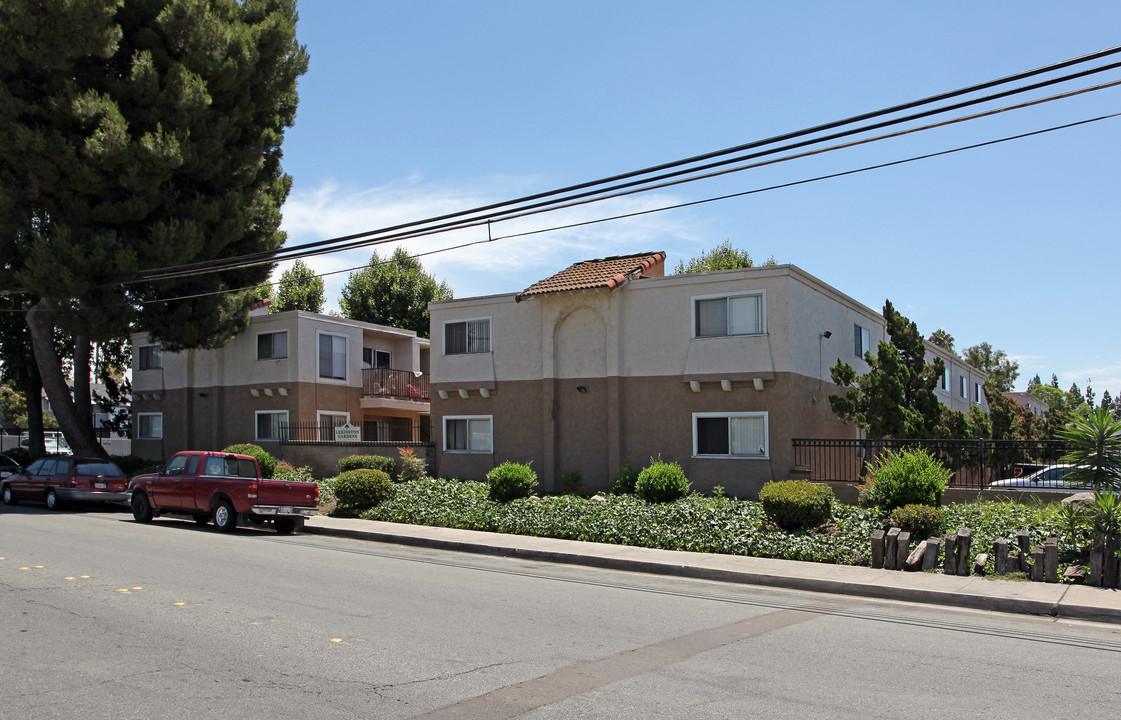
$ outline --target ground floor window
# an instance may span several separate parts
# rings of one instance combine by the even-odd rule
[[[289,413],[286,409],[282,411],[256,411],[256,433],[255,437],[257,441],[281,441],[283,433],[288,431]]]
[[[756,458],[769,458],[768,429],[768,414],[764,412],[743,412],[739,413],[693,413],[693,451],[695,456],[714,456]]]
[[[444,417],[444,450],[450,452],[487,453],[493,453],[492,416],[482,416]]]
[[[317,421],[321,442],[333,442],[335,439],[335,428],[349,423],[349,413],[343,412],[319,411],[317,414]]]
[[[163,437],[162,422],[162,413],[139,413],[137,417],[137,424],[138,428],[137,435],[137,439],[160,439]]]

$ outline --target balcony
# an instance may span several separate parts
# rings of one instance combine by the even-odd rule
[[[367,368],[362,370],[363,380],[362,399],[382,399],[401,400],[416,403],[429,403],[429,388],[430,378],[428,373],[423,373],[385,368]]]

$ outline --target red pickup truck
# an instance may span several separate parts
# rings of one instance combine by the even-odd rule
[[[162,514],[188,515],[203,526],[212,520],[218,530],[228,532],[237,527],[240,518],[258,522],[271,521],[279,533],[288,534],[300,527],[303,519],[318,512],[318,485],[308,482],[262,479],[256,459],[251,456],[217,452],[188,451],[175,454],[160,473],[135,476],[128,484],[127,495],[135,521],[145,523]]]

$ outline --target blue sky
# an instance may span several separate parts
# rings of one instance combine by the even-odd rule
[[[721,149],[947,91],[1118,45],[1121,3],[746,2],[742,1],[392,2],[306,0],[300,4],[299,36],[311,55],[310,71],[301,79],[298,118],[284,142],[284,168],[295,180],[284,213],[290,244],[338,236],[490,203]],[[425,257],[424,264],[460,297],[515,292],[581,259],[665,249],[669,267],[727,239],[756,258],[795,264],[874,309],[888,299],[926,334],[942,327],[955,337],[957,350],[985,340],[1021,362],[1020,390],[1034,374],[1117,394],[1121,391],[1121,335],[1118,331],[1120,117],[1040,136],[865,173],[625,220],[505,240]],[[950,127],[534,218],[493,225],[494,236],[738,192],[953,148],[1121,111],[1121,87]],[[487,237],[483,229],[408,241],[408,250],[421,253]],[[364,265],[371,251],[363,249],[309,260],[323,273]],[[347,273],[326,277],[328,304],[334,306]],[[1062,89],[1121,79],[1119,70]]]

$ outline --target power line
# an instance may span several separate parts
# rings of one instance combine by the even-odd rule
[[[468,227],[483,219],[500,219],[509,214],[638,185],[771,154],[881,128],[1002,98],[1121,67],[1121,62],[1107,64],[1005,91],[818,138],[810,139],[750,155],[724,159],[720,161],[578,195],[571,195],[578,191],[640,177],[814,134],[962,96],[1121,53],[1120,46],[949,92],[793,132],[693,157],[502,202],[373,230],[275,250],[145,271],[125,282],[166,279],[194,274],[194,270],[217,271],[268,263],[378,243],[366,239],[426,226],[427,233]],[[561,195],[568,197],[525,207],[515,207]]]

